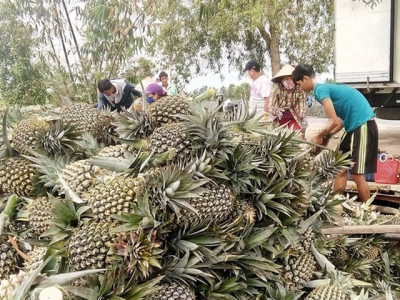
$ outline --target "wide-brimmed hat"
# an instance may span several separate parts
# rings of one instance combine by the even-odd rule
[[[292,66],[288,64],[284,66],[276,73],[276,75],[270,80],[275,83],[279,83],[281,81],[282,77],[289,76],[291,76],[295,68]]]

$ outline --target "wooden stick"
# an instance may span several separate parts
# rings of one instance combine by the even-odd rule
[[[339,227],[323,228],[321,229],[322,233],[327,234],[370,234],[393,233],[400,233],[400,225],[357,225],[355,226],[345,226]]]
[[[397,209],[390,207],[376,205],[372,205],[371,208],[377,211],[381,212],[385,214],[395,215],[400,212],[399,209]]]
[[[389,240],[393,240],[400,241],[400,234],[398,233],[387,233],[383,235],[383,238]]]

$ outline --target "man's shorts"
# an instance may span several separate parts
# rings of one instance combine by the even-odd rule
[[[378,129],[375,120],[370,120],[351,132],[346,132],[343,136],[339,146],[339,149],[343,152],[350,152],[349,157],[355,165],[349,172],[353,174],[359,174],[376,173],[377,169],[378,143]]]

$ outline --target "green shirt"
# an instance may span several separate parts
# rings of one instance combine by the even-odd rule
[[[351,132],[375,116],[374,112],[367,99],[356,89],[347,85],[341,84],[323,84],[317,83],[314,88],[313,93],[314,96],[317,101],[322,104],[322,100],[326,98],[331,99],[336,113],[343,121],[346,132]]]

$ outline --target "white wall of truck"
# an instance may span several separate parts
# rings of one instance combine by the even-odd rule
[[[335,47],[334,51],[335,63],[335,81],[352,85],[363,93],[374,107],[378,107],[376,116],[391,119],[400,119],[400,0],[383,0],[374,7],[367,6],[363,1],[343,0],[335,0]]]

